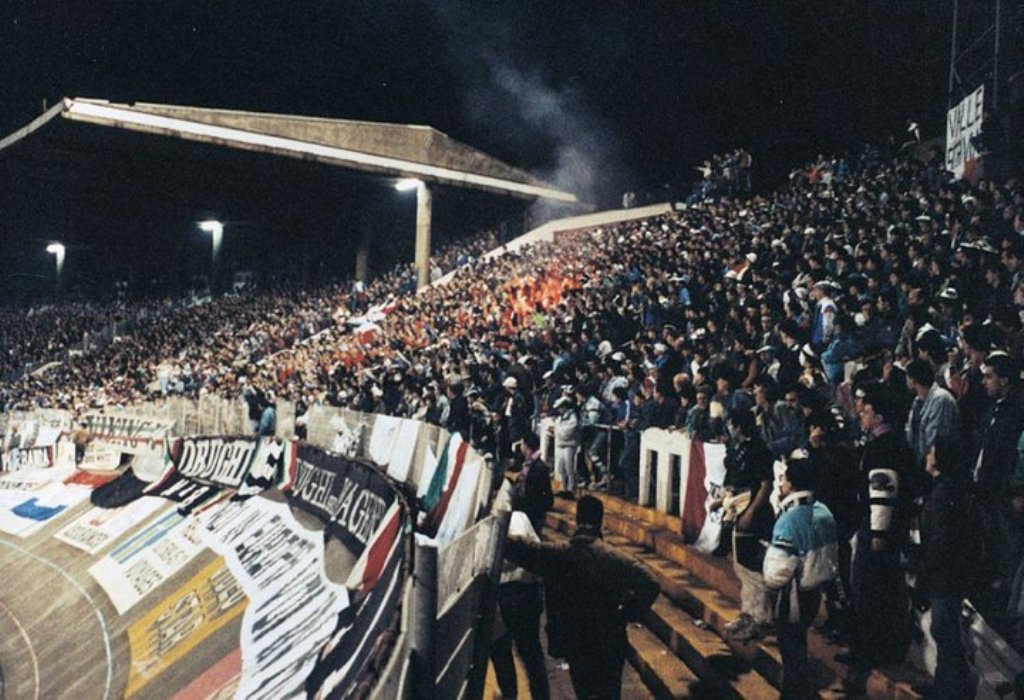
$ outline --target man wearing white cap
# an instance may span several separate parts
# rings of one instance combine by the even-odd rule
[[[518,380],[513,376],[507,376],[503,381],[503,386],[506,392],[502,402],[501,417],[504,438],[501,444],[503,452],[502,457],[507,460],[512,460],[519,464],[521,455],[518,445],[530,427],[530,411],[525,398],[518,388]]]

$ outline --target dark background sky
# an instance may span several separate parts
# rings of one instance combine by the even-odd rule
[[[753,152],[762,184],[772,182],[818,152],[836,152],[904,129],[907,118],[920,122],[927,137],[943,133],[952,0],[901,2],[633,2],[601,0],[547,2],[455,0],[177,2],[173,1],[7,0],[0,18],[0,133],[22,126],[63,95],[425,124],[568,188],[600,206],[614,205],[625,187],[657,192],[664,182],[678,188],[696,176],[694,166],[711,154],[742,145]]]

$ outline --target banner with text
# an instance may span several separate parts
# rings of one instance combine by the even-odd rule
[[[223,555],[251,602],[243,618],[241,638],[242,654],[242,674],[238,697],[253,698],[295,697],[313,666],[318,651],[331,635],[334,617],[349,604],[346,588],[330,581],[324,573],[324,542],[320,532],[308,530],[297,522],[288,504],[259,498],[226,505],[205,520],[204,538],[212,549]]]
[[[186,519],[175,510],[171,510],[149,524],[113,549],[110,553],[91,567],[88,571],[104,590],[119,614],[123,614],[158,586],[172,577],[203,550],[204,546],[199,536],[199,522],[194,519]]]
[[[294,468],[286,494],[295,506],[316,516],[328,525],[329,534],[339,539],[355,555],[360,555],[396,497],[396,492],[385,477],[367,465],[336,455],[331,455],[311,446],[304,445],[299,448]]]
[[[979,157],[975,139],[982,134],[982,128],[984,109],[984,84],[979,87],[948,111],[947,118],[945,168],[953,173],[955,178],[960,179],[967,175],[969,176],[975,161]]]

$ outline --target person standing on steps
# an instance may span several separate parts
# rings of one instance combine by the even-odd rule
[[[773,529],[772,542],[765,556],[763,570],[766,585],[777,592],[775,611],[777,633],[783,668],[782,698],[803,700],[816,696],[809,682],[807,632],[821,605],[823,587],[838,575],[838,552],[836,523],[831,513],[825,505],[815,500],[813,492],[815,477],[813,466],[808,459],[788,459],[780,486],[782,511]]]
[[[553,504],[550,469],[540,457],[539,438],[532,430],[524,434],[520,448],[523,459],[523,468],[517,476],[512,493],[512,510],[525,512],[538,536],[542,533],[546,514]]]
[[[580,442],[580,423],[572,397],[562,396],[554,404],[554,408],[560,412],[555,425],[555,458],[556,474],[559,480],[561,488],[557,495],[563,498],[571,499],[575,498],[576,474],[575,466]]]
[[[546,589],[548,621],[548,651],[551,656],[568,660],[574,690],[578,698],[588,700],[617,700],[621,694],[621,675],[627,647],[626,625],[629,620],[635,620],[652,605],[660,591],[658,582],[641,562],[618,551],[602,540],[603,503],[590,495],[579,498],[576,513],[577,530],[569,541],[563,544],[530,542],[514,538],[507,541],[505,553],[507,559],[542,577]]]

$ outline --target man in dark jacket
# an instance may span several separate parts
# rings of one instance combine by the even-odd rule
[[[861,400],[860,423],[867,440],[861,456],[861,524],[858,531],[852,575],[852,594],[857,630],[852,650],[853,660],[857,664],[876,665],[902,662],[909,640],[909,602],[902,570],[899,563],[901,550],[905,544],[908,525],[910,502],[908,485],[914,468],[914,457],[904,438],[893,426],[899,411],[898,406],[885,388],[876,388]]]
[[[652,605],[659,592],[658,582],[643,564],[604,543],[601,537],[604,504],[596,498],[586,495],[579,500],[576,513],[577,531],[567,544],[533,543],[510,538],[506,547],[506,558],[544,578],[547,596],[549,654],[567,659],[574,689],[579,699],[616,699],[620,697],[622,668],[627,647],[626,625],[629,620],[635,620]]]
[[[926,457],[925,466],[928,474],[934,478],[934,484],[921,512],[921,529],[922,541],[919,579],[929,602],[932,615],[930,630],[937,646],[937,660],[934,685],[937,698],[965,698],[974,696],[974,689],[962,641],[960,619],[963,601],[969,590],[976,550],[972,538],[979,536],[970,516],[967,495],[968,489],[955,456],[955,439],[950,436],[938,437]]]
[[[524,435],[521,448],[524,459],[523,467],[517,478],[512,494],[512,509],[525,512],[538,536],[542,533],[546,513],[553,504],[550,469],[540,457],[540,442],[536,433],[529,431]]]
[[[980,510],[982,528],[987,542],[992,543],[991,553],[982,564],[985,576],[993,585],[979,601],[980,610],[987,619],[996,619],[1005,607],[1007,593],[1019,560],[1020,543],[1012,512],[1011,499],[1013,492],[1011,485],[1017,454],[1017,443],[1024,426],[1024,393],[1021,389],[1019,363],[1007,353],[999,351],[990,354],[982,367],[982,379],[985,390],[992,402],[983,424],[983,430],[978,439],[978,451],[972,462],[973,478],[978,498],[987,506]]]

